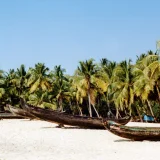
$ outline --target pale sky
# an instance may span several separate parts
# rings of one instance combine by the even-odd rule
[[[150,50],[156,51],[156,41],[160,39],[160,23],[159,19],[160,13],[160,0],[80,0],[0,0],[0,69],[7,71],[12,68],[16,69],[18,67],[23,64],[27,67],[33,67],[36,63],[41,62],[51,69],[53,69],[55,65],[60,65],[67,70],[67,74],[73,74],[78,65],[78,62],[92,58],[97,62],[99,62],[101,58],[106,58],[112,61],[118,61],[116,62],[131,58],[134,62],[137,54],[139,55]]]

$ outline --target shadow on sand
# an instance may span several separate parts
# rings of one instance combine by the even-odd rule
[[[115,142],[135,142],[137,141],[126,139],[119,139],[117,140],[113,141]]]
[[[55,126],[56,127],[52,126],[54,127],[40,127],[43,129],[52,129],[56,128],[65,129],[69,130],[67,129],[72,129],[85,130],[83,129],[88,130],[97,130],[95,129],[91,129],[79,127],[66,127],[68,126],[63,127]],[[99,128],[98,130],[100,130]]]
[[[23,118],[25,119],[21,119],[21,121],[36,121],[36,119],[29,119],[25,118],[27,119]]]
[[[120,139],[118,140],[113,141],[116,142],[137,142],[135,143],[140,142],[158,142],[160,141],[150,140],[134,140],[124,139]]]

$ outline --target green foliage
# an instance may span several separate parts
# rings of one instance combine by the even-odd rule
[[[117,117],[129,114],[136,117],[142,117],[143,113],[149,114],[153,112],[154,116],[160,118],[160,106],[159,108],[160,100],[160,65],[157,53],[150,51],[145,54],[141,54],[137,59],[135,64],[131,64],[131,60],[127,61],[126,60],[119,63],[113,62],[105,58],[101,59],[99,64],[95,63],[93,59],[91,59],[84,61],[80,61],[74,76],[65,75],[65,70],[60,65],[56,66],[51,70],[42,63],[35,64],[35,67],[26,70],[23,64],[16,70],[12,69],[7,73],[0,70],[0,105],[3,104],[10,103],[13,105],[18,105],[20,96],[21,97],[25,98],[30,104],[45,108],[57,109],[61,111],[65,110],[74,114],[81,114],[99,116],[107,116],[107,112],[113,112]]]

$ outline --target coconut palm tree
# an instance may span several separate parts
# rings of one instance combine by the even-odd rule
[[[25,66],[23,64],[19,67],[21,68],[17,68],[16,74],[16,78],[15,81],[16,79],[17,89],[20,97],[21,95],[25,90],[26,88],[27,77],[27,73],[25,69]]]
[[[52,100],[52,98],[49,92],[40,90],[37,90],[37,91],[33,93],[28,95],[28,97],[27,95],[28,99],[27,103],[31,104],[32,105],[38,106],[42,108],[49,108],[55,110],[57,109],[56,105]]]
[[[1,69],[0,71],[0,111],[4,111],[4,107],[2,103],[3,96],[5,95],[5,86],[4,73]]]
[[[113,77],[113,81],[112,86],[114,94],[113,93],[113,98],[117,111],[116,117],[118,118],[119,111],[118,113],[118,111],[119,109],[126,112],[126,109],[128,112],[129,110],[130,116],[132,111],[131,104],[133,104],[134,100],[134,96],[132,82],[132,75],[131,70],[132,68],[131,61],[130,59],[127,63],[126,59],[125,61],[122,61],[119,65],[118,64],[114,70]]]
[[[21,65],[19,69],[18,67],[16,71],[13,69],[9,70],[9,72],[5,74],[5,78],[6,92],[8,95],[9,104],[10,102],[13,105],[18,105],[19,103],[19,98],[21,95],[22,97],[24,93],[25,95],[26,89],[26,83],[27,77],[26,79],[27,72],[26,74],[25,66],[23,65]]]
[[[4,79],[3,72],[4,71],[0,70],[0,99],[1,99],[5,92],[4,85]]]
[[[70,84],[69,80],[64,74],[65,70],[59,65],[60,66],[55,66],[53,71],[50,74],[51,77],[53,82],[52,81],[53,89],[52,94],[55,95],[56,98],[58,103],[58,107],[60,111],[63,111],[63,102],[65,99],[69,99],[70,95]]]
[[[140,98],[145,104],[146,102],[150,110],[152,116],[155,117],[152,109],[151,104],[149,100],[149,95],[154,92],[154,87],[156,86],[157,91],[159,96],[158,97],[160,96],[159,93],[158,80],[160,75],[159,72],[159,65],[158,58],[157,54],[154,54],[150,51],[147,56],[146,56],[135,64],[133,71],[134,77],[134,91],[137,97],[141,97]]]
[[[155,61],[148,66],[149,67],[151,72],[150,79],[153,79],[155,83],[154,85],[156,89],[158,95],[159,105],[160,103],[160,86],[159,88],[160,84],[160,62],[157,60]]]
[[[4,75],[5,79],[5,88],[7,96],[6,100],[7,102],[8,103],[9,103],[15,106],[16,105],[18,104],[19,100],[19,92],[17,88],[18,85],[16,72],[15,71],[14,69],[10,69],[8,73],[6,71],[5,77]]]
[[[113,77],[112,79],[113,75],[113,72],[116,67],[117,64],[114,61],[112,62],[105,58],[104,58],[100,60],[101,71],[100,73],[102,78],[105,82],[106,83],[107,91],[105,92],[105,96],[107,103],[108,108],[109,112],[108,110],[109,115],[112,114],[110,115],[114,116],[112,112],[111,113],[111,108],[110,103],[112,102],[113,94],[112,87],[113,79],[112,81]]]
[[[97,65],[93,63],[94,60],[92,59],[90,59],[85,61],[81,61],[80,60],[79,65],[75,74],[75,76],[79,76],[81,80],[80,80],[79,84],[81,85],[81,89],[82,88],[86,91],[88,98],[88,103],[89,107],[88,108],[90,117],[92,117],[92,110],[91,106],[92,104],[93,108],[95,111],[98,117],[99,117],[98,111],[97,111],[95,107],[96,91],[96,87],[94,83],[92,82],[96,79],[93,79],[97,77],[95,76],[98,75],[98,70],[96,66]]]
[[[30,68],[28,72],[29,76],[27,84],[30,88],[30,91],[28,92],[32,93],[39,89],[40,89],[44,90],[42,91],[51,90],[51,85],[48,73],[49,69],[50,68],[46,67],[43,63],[37,63],[39,64],[35,64],[35,68]]]
[[[72,79],[71,91],[71,95],[72,103],[75,103],[76,107],[78,110],[80,115],[82,116],[83,114],[83,108],[80,106],[82,106],[84,101],[85,101],[85,97],[87,96],[87,92],[86,91],[83,87],[82,83],[80,83],[81,79],[81,78],[77,76],[74,76],[70,79]]]

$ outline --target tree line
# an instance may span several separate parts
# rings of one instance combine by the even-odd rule
[[[72,76],[65,74],[65,70],[60,65],[56,66],[51,70],[42,63],[37,63],[34,67],[27,70],[23,64],[15,70],[11,69],[7,72],[0,70],[0,102],[1,110],[8,103],[14,106],[20,107],[19,98],[22,97],[30,104],[45,108],[50,108],[54,110],[64,111],[71,114],[93,116],[101,117],[114,116],[117,118],[130,115],[141,120],[144,113],[145,114],[152,115],[155,119],[159,119],[160,115],[160,66],[158,54],[148,50],[148,52],[137,57],[135,64],[133,64],[131,60],[124,60],[119,63],[112,61],[110,61],[106,58],[101,59],[99,63],[97,63],[92,59],[84,61],[80,61],[77,68]]]

